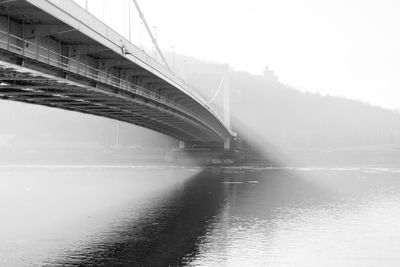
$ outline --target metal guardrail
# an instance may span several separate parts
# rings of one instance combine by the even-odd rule
[[[46,47],[41,46],[35,43],[31,42],[2,30],[0,30],[0,48],[33,60],[34,60],[56,67],[83,77],[91,79],[97,82],[109,85],[150,99],[180,111],[193,117],[211,127],[208,123],[206,123],[195,113],[188,109],[188,108],[144,88],[132,83],[90,66],[77,60],[65,56]]]
[[[197,88],[180,77],[177,76],[176,73],[170,70],[163,64],[156,59],[152,57],[144,50],[139,48],[135,45],[130,43],[135,47],[143,54],[144,58],[144,62],[147,64],[152,65],[156,64],[157,68],[155,69],[163,69],[162,74],[169,78],[179,86],[184,90],[182,91],[189,93],[197,101],[201,103],[207,103],[207,96],[202,93],[201,91],[196,89]],[[93,21],[101,24],[109,30],[116,31],[106,24],[97,17],[91,13],[86,10],[86,15],[91,17]],[[224,123],[220,115],[216,112],[215,105],[204,105],[202,106],[208,110],[222,123]],[[60,2],[55,0],[46,0],[57,6],[61,8],[59,5]],[[73,4],[80,9],[84,9],[76,2],[72,1]],[[123,43],[130,42],[126,38]],[[117,32],[114,33],[118,34]]]

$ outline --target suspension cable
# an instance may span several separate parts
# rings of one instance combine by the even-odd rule
[[[138,0],[133,0],[134,3],[140,17],[150,37],[160,56],[163,62],[169,71],[171,71],[171,70],[162,52],[157,43],[157,41],[154,37],[148,25],[143,13],[142,12],[137,1]]]

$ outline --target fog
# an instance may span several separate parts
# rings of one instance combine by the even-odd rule
[[[302,92],[281,82],[273,71],[266,66],[263,76],[235,70],[228,66],[227,79],[229,83],[229,92],[232,127],[243,144],[254,151],[263,152],[265,158],[285,155],[284,160],[304,158],[306,152],[331,152],[340,153],[335,157],[360,157],[355,152],[362,152],[364,156],[374,152],[398,154],[400,144],[400,116],[398,112],[354,100],[333,96],[324,96],[317,93]],[[60,160],[69,161],[77,155],[82,158],[82,150],[86,153],[86,160],[106,160],[106,154],[112,150],[130,154],[143,153],[158,154],[157,160],[162,159],[166,152],[177,148],[177,140],[147,129],[126,123],[91,115],[28,104],[2,100],[0,104],[0,117],[1,155],[4,160],[18,161],[18,157],[25,158],[31,152],[43,153],[43,158],[50,158],[57,154]],[[223,118],[223,91],[216,94],[228,65],[170,53],[166,53],[167,60],[174,60],[178,73],[201,94],[206,101],[215,98],[210,106]]]
[[[177,140],[145,128],[110,119],[92,115],[12,101],[0,100],[0,155],[2,163],[16,163],[21,162],[26,163],[39,162],[44,163],[49,162],[68,163],[121,162],[132,160],[147,161],[162,160],[165,152],[177,146]]]
[[[321,160],[327,165],[330,161],[343,164],[356,162],[380,160],[397,157],[399,152],[400,144],[400,116],[399,112],[355,100],[335,96],[323,95],[301,91],[282,82],[272,69],[266,66],[263,75],[256,75],[241,71],[237,71],[231,67],[228,72],[230,92],[232,127],[248,146],[263,153],[265,157],[277,157],[285,164],[300,162],[311,164],[317,164]],[[225,65],[208,61],[204,62],[191,57],[178,57],[178,68],[182,68],[184,77],[197,88],[208,100],[213,97],[223,76],[223,70]],[[223,115],[223,93],[220,93],[213,103],[213,107]]]

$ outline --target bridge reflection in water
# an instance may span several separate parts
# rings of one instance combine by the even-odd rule
[[[0,264],[7,266],[34,265],[76,265],[175,266],[179,265],[208,266],[359,266],[371,265],[398,266],[400,259],[397,249],[400,218],[400,182],[397,178],[399,169],[360,168],[318,168],[277,168],[253,167],[203,170],[165,167],[95,167],[13,169],[2,168],[0,184],[0,209],[2,213],[2,226],[0,230]]]

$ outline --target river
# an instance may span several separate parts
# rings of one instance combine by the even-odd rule
[[[180,167],[176,166],[1,166],[0,171],[0,266],[70,266],[116,265],[125,266],[365,266],[400,266],[400,169],[371,167],[315,168],[253,166],[221,168]]]

